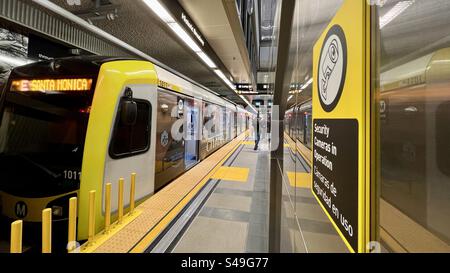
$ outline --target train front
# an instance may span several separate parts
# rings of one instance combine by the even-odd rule
[[[0,108],[0,199],[2,222],[1,240],[7,240],[9,236],[9,224],[13,221],[19,219],[24,221],[24,244],[40,244],[42,209],[52,208],[53,232],[55,242],[67,240],[67,225],[69,199],[76,195],[79,190],[84,144],[98,67],[81,60],[72,61],[62,60],[36,63],[17,68],[12,71],[7,85],[2,94]]]

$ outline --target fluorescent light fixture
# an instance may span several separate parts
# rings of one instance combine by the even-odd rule
[[[214,71],[228,86],[229,87],[236,92],[236,88],[234,84],[229,80],[226,77],[222,71],[218,69],[215,69]]]
[[[205,63],[206,64],[211,68],[215,68],[217,67],[215,63],[203,52],[197,52],[198,55]]]
[[[245,103],[252,109],[253,109],[254,112],[257,113],[256,108],[251,104],[249,102],[243,95],[239,95],[242,100],[244,100]]]
[[[205,54],[195,41],[191,37],[175,20],[172,16],[161,3],[157,0],[143,0],[144,3],[163,21],[172,29],[182,41],[202,59],[202,61],[212,69],[217,68],[217,65],[211,60],[207,54]],[[216,69],[215,72],[231,89],[235,90],[235,87],[230,80],[227,79],[224,74],[220,70]]]
[[[178,23],[168,23],[169,27],[176,33],[183,42],[195,52],[200,52],[201,50],[200,48],[195,42],[186,32]]]
[[[162,20],[167,23],[175,23],[176,21],[174,19],[165,8],[160,4],[158,0],[143,0],[144,3]]]
[[[227,79],[226,81],[225,79],[225,82],[232,90],[237,91],[234,89],[236,89],[235,85],[232,83]]]
[[[402,13],[410,6],[414,3],[414,0],[409,0],[407,1],[401,1],[399,2],[390,10],[383,16],[381,17],[380,22],[380,29],[382,29],[383,28],[398,16]]]
[[[313,80],[312,78],[310,79],[299,89],[304,90],[305,89],[312,84]]]
[[[226,77],[221,70],[217,69],[214,70],[214,71],[221,79],[226,80]]]
[[[289,96],[287,101],[289,102],[293,97],[293,95],[291,95]]]
[[[0,55],[0,61],[2,61],[14,66],[21,66],[27,64],[31,62],[30,60],[27,60],[15,57],[8,56],[4,55]]]

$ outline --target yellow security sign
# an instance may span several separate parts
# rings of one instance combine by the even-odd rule
[[[314,79],[313,94],[313,149],[312,192],[317,199],[350,251],[355,252],[365,252],[369,237],[368,212],[368,197],[370,170],[368,156],[370,152],[370,112],[367,108],[370,98],[370,88],[368,84],[368,78],[370,59],[370,8],[365,1],[346,0],[314,46],[313,75]]]

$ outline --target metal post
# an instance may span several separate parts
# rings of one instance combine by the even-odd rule
[[[135,205],[135,191],[136,177],[136,173],[132,173],[131,176],[130,196],[130,213],[131,215],[134,211]]]
[[[272,116],[272,125],[272,134],[275,134],[274,129],[276,125],[278,130],[278,135],[272,137],[270,141],[274,142],[274,137],[278,137],[278,148],[271,153],[270,193],[269,218],[269,252],[274,253],[280,252],[281,232],[281,223],[283,163],[284,149],[283,141],[284,137],[283,119],[287,104],[287,100],[289,93],[290,82],[293,70],[290,65],[290,46],[293,20],[296,0],[282,0],[277,8],[281,8],[280,12],[279,35],[278,42],[277,63],[275,79],[273,105],[279,105],[279,117]]]
[[[283,121],[272,121],[272,126],[279,126],[278,131],[278,136],[272,136],[275,137],[279,137],[279,142],[278,149],[271,153],[270,168],[270,193],[269,216],[269,253],[280,253],[281,231],[281,218],[282,204],[283,162],[284,151],[283,138],[284,138],[283,131]],[[271,131],[276,132],[276,129]]]
[[[22,220],[17,220],[11,224],[11,238],[10,249],[10,253],[22,253],[22,236],[23,224]]]
[[[124,183],[124,179],[120,177],[119,182],[118,200],[118,221],[119,223],[122,221],[123,217],[123,199]]]
[[[52,220],[52,210],[49,208],[42,210],[42,253],[51,253],[52,249]]]
[[[68,222],[69,220],[68,229],[68,245],[67,249],[69,252],[75,249],[76,243],[76,229],[77,209],[77,197],[71,197],[69,201],[69,217]]]
[[[111,218],[111,187],[112,187],[111,183],[107,183],[105,189],[105,232],[109,232],[110,228]]]

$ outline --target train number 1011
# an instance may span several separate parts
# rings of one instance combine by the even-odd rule
[[[81,172],[80,172],[76,170],[64,170],[64,179],[73,180],[79,180],[81,176]]]

